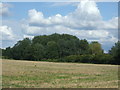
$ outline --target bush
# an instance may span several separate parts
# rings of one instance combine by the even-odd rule
[[[64,57],[64,61],[67,62],[76,62],[80,61],[80,56],[78,55],[72,55]]]
[[[58,59],[42,59],[39,61],[43,61],[54,62],[58,62]]]
[[[84,63],[88,63],[101,64],[114,64],[113,61],[114,63],[114,59],[112,55],[108,54],[99,54],[95,55],[72,55],[57,59],[42,59],[41,61],[55,62],[75,62]]]
[[[93,62],[91,63],[100,64],[112,64],[113,57],[111,55],[107,54],[98,54],[100,55],[95,55],[93,59]]]
[[[94,57],[94,55],[81,55],[81,57],[80,58],[82,63],[92,63],[92,61]]]
[[[112,56],[108,54],[101,54],[97,55],[73,55],[67,56],[63,58],[58,59],[59,62],[74,62],[87,63],[101,64],[112,64],[113,60],[114,60]]]
[[[71,56],[67,56],[62,59],[61,60],[61,61],[68,62],[76,62],[87,63],[91,63],[93,58],[93,55],[69,55]]]

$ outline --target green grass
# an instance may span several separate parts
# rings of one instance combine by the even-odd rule
[[[3,71],[2,74],[2,87],[7,88],[24,88],[22,87],[29,88],[118,88],[118,65],[108,65],[90,64],[72,63],[62,63],[44,62],[26,61],[8,60],[2,60]]]

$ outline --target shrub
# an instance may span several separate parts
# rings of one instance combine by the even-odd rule
[[[74,62],[87,63],[101,64],[112,64],[113,60],[114,60],[112,56],[108,54],[100,54],[96,55],[73,55],[67,56],[63,58],[58,59],[59,62]]]
[[[98,54],[100,55],[95,55],[93,59],[93,63],[98,64],[111,64],[113,59],[113,57],[111,55],[107,54]]]
[[[71,56],[64,57],[63,60],[65,62],[76,62],[87,63],[91,63],[93,58],[93,55],[69,55]]]

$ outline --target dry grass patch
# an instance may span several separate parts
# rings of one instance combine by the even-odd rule
[[[3,80],[3,87],[7,87],[5,88],[12,87],[14,88],[19,87],[24,87],[28,88],[32,87],[43,88],[117,88],[118,86],[118,65],[108,65],[90,64],[72,63],[62,63],[44,62],[29,61],[7,60],[2,60],[3,71],[2,75],[3,77],[2,82]]]

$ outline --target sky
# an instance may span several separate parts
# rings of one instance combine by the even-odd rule
[[[0,37],[1,41],[1,48],[11,47],[20,40],[27,37],[32,38],[35,36],[40,35],[49,35],[55,33],[63,34],[64,33],[74,35],[78,37],[80,39],[86,39],[90,42],[95,41],[97,41],[101,43],[102,47],[105,51],[106,52],[117,42],[118,38],[118,3],[116,2],[97,2],[85,0],[84,1],[78,2],[33,2],[16,2],[0,3],[0,10],[3,10],[0,12],[0,16],[2,16],[2,25],[0,25],[0,33],[2,33],[2,37]]]

